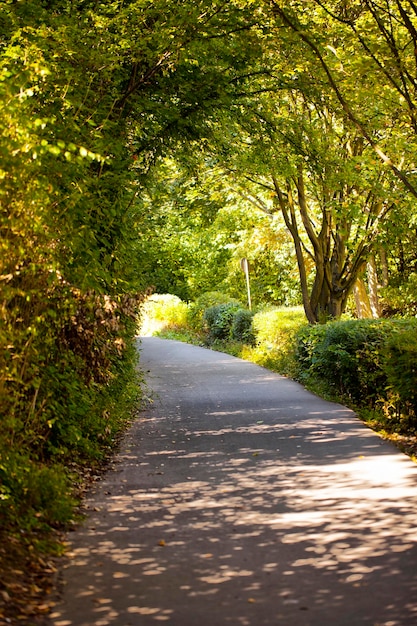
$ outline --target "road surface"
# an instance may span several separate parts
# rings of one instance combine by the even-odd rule
[[[404,626],[417,624],[417,465],[368,429],[346,407],[322,401],[294,382],[255,365],[224,354],[174,341],[143,337],[140,344],[142,368],[146,371],[152,401],[127,434],[113,466],[87,500],[89,515],[80,529],[70,535],[72,547],[62,572],[62,595],[50,619],[51,626],[261,626]]]

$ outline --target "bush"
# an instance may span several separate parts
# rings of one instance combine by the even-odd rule
[[[417,342],[415,335],[417,328],[417,320],[350,320],[330,322],[325,325],[305,326],[297,334],[296,354],[301,380],[314,374],[325,381],[327,385],[338,393],[349,398],[360,406],[372,406],[381,401],[389,404],[394,394],[408,414],[414,408],[417,395],[415,391]]]
[[[395,332],[387,340],[384,351],[383,368],[387,378],[389,388],[393,394],[397,394],[400,405],[404,406],[407,413],[413,416],[415,421],[417,418],[417,341],[416,328],[409,330],[403,330],[403,332]]]
[[[276,350],[285,349],[291,341],[295,333],[306,321],[304,310],[300,307],[293,307],[289,308],[281,307],[278,308],[274,307],[258,312],[254,317],[253,324],[257,339],[259,343]]]
[[[307,336],[308,348],[300,346],[300,353],[304,353],[304,367],[308,364],[310,370],[317,374],[339,393],[349,396],[352,400],[357,401],[365,398],[373,404],[386,384],[386,378],[382,370],[380,360],[381,348],[388,330],[388,325],[378,320],[350,320],[331,322],[321,327],[315,327],[311,332],[312,338],[308,330],[303,330],[304,340]]]
[[[255,344],[255,337],[252,326],[253,320],[253,314],[251,311],[244,309],[239,309],[234,315],[232,322],[231,333],[231,338],[236,341],[251,345]]]
[[[254,344],[255,338],[252,327],[253,314],[249,310],[241,308],[239,304],[230,302],[210,307],[204,311],[203,321],[207,328],[210,341],[223,340],[229,340],[247,344]]]
[[[247,356],[251,360],[274,371],[294,377],[296,366],[294,355],[294,336],[297,331],[306,321],[305,314],[302,307],[274,307],[256,313],[253,319],[253,327],[256,340],[256,345]]]
[[[140,331],[142,335],[151,335],[163,329],[174,329],[185,328],[187,325],[188,305],[175,295],[167,294],[154,294],[148,297],[143,307]]]
[[[203,320],[207,327],[209,334],[209,340],[223,340],[230,339],[231,335],[234,317],[239,308],[239,304],[227,303],[210,307],[206,309],[203,316]]]
[[[295,357],[297,361],[301,379],[304,373],[308,373],[313,370],[317,359],[317,351],[318,347],[323,340],[326,332],[326,325],[316,325],[304,324],[295,334]]]
[[[0,465],[0,511],[3,523],[18,523],[26,530],[36,527],[41,523],[53,526],[67,523],[73,516],[75,501],[72,496],[73,487],[69,479],[66,468],[57,464],[52,467],[37,464],[28,457],[13,451],[7,451],[2,454],[2,461]]]
[[[222,304],[233,304],[237,306],[241,306],[238,300],[232,298],[228,295],[221,292],[213,291],[215,292],[207,292],[203,294],[193,303],[189,306],[187,314],[187,325],[193,330],[198,332],[204,330],[204,312],[211,307]]]
[[[43,524],[63,521],[72,507],[70,479],[66,479],[75,465],[88,465],[104,458],[116,434],[130,418],[134,398],[131,387],[139,389],[133,341],[140,296],[109,296],[92,292],[83,293],[63,282],[50,286],[45,304],[42,296],[31,296],[32,309],[15,300],[12,305],[20,308],[20,320],[8,333],[11,339],[9,354],[0,354],[5,366],[0,371],[0,411],[5,417],[0,423],[0,518],[4,523],[33,524],[38,518]],[[54,502],[56,494],[61,494],[62,503]]]

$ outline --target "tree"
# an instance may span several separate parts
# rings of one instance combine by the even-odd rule
[[[311,11],[302,13],[300,3],[294,2],[284,7],[276,2],[267,20],[269,35],[263,38],[263,60],[255,59],[251,79],[227,111],[219,112],[216,118],[221,130],[208,147],[214,159],[223,166],[242,195],[248,196],[248,187],[258,186],[252,193],[258,208],[272,215],[279,208],[294,240],[306,313],[311,322],[340,316],[356,281],[363,272],[379,232],[404,201],[402,184],[413,192],[412,176],[406,171],[412,169],[414,154],[408,128],[396,125],[399,108],[392,90],[375,72],[369,74],[372,58],[358,59],[358,42],[346,26],[328,16],[319,3],[311,3]],[[374,89],[384,89],[383,105],[371,95]],[[395,160],[384,157],[395,150]],[[359,111],[368,122],[362,124]]]
[[[42,488],[48,464],[66,459],[98,455],[100,446],[110,444],[133,381],[133,348],[136,308],[146,284],[136,249],[136,229],[144,203],[136,202],[151,167],[173,144],[202,134],[209,125],[214,103],[231,94],[230,84],[243,73],[244,59],[233,52],[256,20],[253,11],[239,2],[173,1],[28,0],[0,4],[0,155],[1,247],[0,270],[0,412],[5,416],[0,423],[0,506],[10,520],[26,506],[17,500],[42,501],[31,495],[31,489]]]
[[[393,173],[413,196],[417,197],[417,187],[414,180],[415,140],[415,66],[414,51],[417,31],[413,22],[417,10],[412,2],[387,0],[380,4],[370,0],[353,4],[340,3],[335,7],[319,0],[313,0],[307,12],[304,2],[302,10],[298,2],[288,3],[272,2],[272,9],[281,24],[290,29],[315,57],[318,71],[323,73],[344,114],[382,161]],[[369,93],[378,93],[384,105],[379,107],[376,101],[369,103]],[[384,127],[388,127],[396,139],[396,144],[387,143],[387,134]],[[347,88],[346,74],[350,76],[359,89]],[[342,66],[344,72],[337,71],[334,64]],[[302,18],[308,14],[308,23]],[[378,119],[375,128],[375,115]]]
[[[363,270],[377,233],[379,224],[394,206],[394,202],[388,191],[388,179],[384,179],[384,172],[376,172],[372,160],[367,164],[368,155],[364,152],[362,142],[337,129],[337,120],[316,111],[309,114],[310,122],[301,116],[295,116],[296,126],[287,132],[286,141],[281,137],[279,145],[274,133],[274,152],[278,147],[276,159],[269,153],[268,163],[270,170],[269,176],[250,172],[251,182],[260,184],[271,195],[265,209],[272,214],[277,210],[281,211],[294,243],[299,271],[304,305],[309,322],[314,322],[331,317],[339,317],[346,307],[347,300],[357,279]],[[368,179],[365,184],[364,173]]]
[[[252,268],[251,277],[254,302],[259,304],[268,302],[294,304],[299,303],[299,291],[288,236],[280,223],[272,221],[232,188],[222,169],[208,168],[204,158],[194,158],[192,164],[177,151],[176,160],[166,159],[153,169],[147,179],[146,190],[137,200],[144,208],[138,212],[142,217],[136,228],[140,234],[135,256],[140,257],[146,281],[152,284],[158,293],[170,292],[188,301],[198,298],[202,293],[220,289],[239,299],[245,299],[245,282],[240,267],[241,257],[250,257]]]

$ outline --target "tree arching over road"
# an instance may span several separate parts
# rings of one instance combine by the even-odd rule
[[[0,425],[1,478],[0,509],[13,521],[26,508],[34,523],[44,484],[65,493],[62,461],[74,454],[78,458],[96,456],[101,445],[109,445],[120,423],[121,397],[127,402],[133,378],[133,346],[135,309],[152,278],[146,262],[147,247],[137,245],[144,223],[152,223],[152,202],[144,201],[145,188],[161,159],[182,159],[193,169],[193,159],[221,171],[232,198],[240,197],[277,218],[279,211],[293,239],[306,311],[311,323],[339,314],[375,243],[410,238],[409,226],[415,223],[416,122],[415,79],[416,8],[412,1],[397,0],[328,3],[324,1],[209,0],[28,0],[22,3],[11,0],[0,5],[0,182],[0,322],[0,412],[5,416]],[[44,509],[45,520],[52,524],[64,512]]]

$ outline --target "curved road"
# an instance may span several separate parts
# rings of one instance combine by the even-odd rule
[[[149,626],[166,623],[172,626],[363,626],[401,626],[417,624],[417,469],[413,462],[363,426],[350,410],[315,397],[297,384],[262,368],[224,354],[173,341],[145,337],[141,341],[141,366],[146,372],[152,400],[125,437],[115,463],[87,501],[89,515],[82,527],[70,536],[72,549],[62,574],[63,592],[49,623],[54,626]]]

